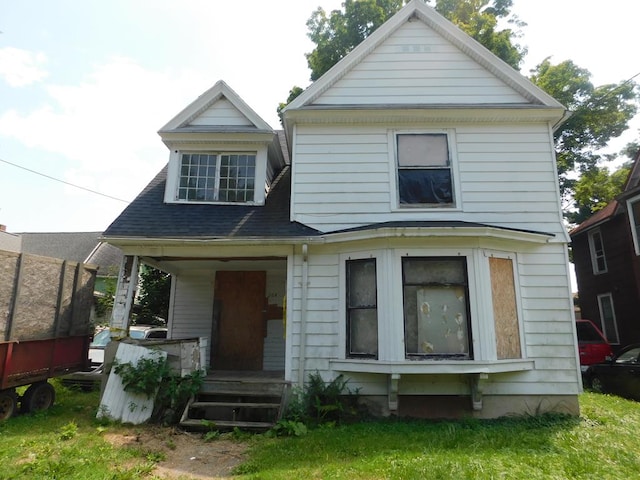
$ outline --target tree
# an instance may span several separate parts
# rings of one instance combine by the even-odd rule
[[[140,293],[138,301],[140,307],[140,311],[136,318],[136,323],[141,324],[149,324],[153,325],[162,324],[168,317],[168,313],[171,283],[171,275],[147,265],[142,265],[140,275]]]
[[[311,80],[315,81],[360,43],[402,7],[404,0],[346,0],[343,4],[344,11],[334,9],[329,15],[321,6],[314,12],[307,22],[309,38],[317,45],[311,53],[306,54],[308,65],[311,71]]]
[[[512,0],[435,0],[435,10],[456,25],[462,30],[515,69],[518,70],[527,52],[526,48],[516,43],[516,39],[521,37],[520,31],[509,28],[498,29],[498,24],[501,19],[507,20],[506,22],[519,28],[527,25],[516,16],[511,14]]]
[[[566,214],[567,220],[573,224],[579,224],[604,207],[613,200],[622,192],[632,164],[629,162],[623,165],[618,169],[610,173],[607,167],[596,166],[583,174],[576,182],[573,195],[574,203],[574,209]]]
[[[282,110],[292,101],[303,92],[302,88],[298,86],[294,86],[290,91],[286,102],[279,103],[277,110],[278,115],[282,124],[283,121],[282,114]]]
[[[567,107],[572,114],[554,133],[557,163],[561,191],[566,208],[571,206],[571,195],[577,181],[570,175],[576,171],[579,176],[592,171],[585,181],[603,175],[602,171],[598,169],[598,164],[610,159],[596,153],[599,149],[606,147],[610,140],[622,134],[637,111],[635,84],[631,82],[624,82],[596,87],[590,81],[591,75],[589,71],[578,67],[570,59],[553,66],[548,57],[532,71],[531,80],[545,91]]]

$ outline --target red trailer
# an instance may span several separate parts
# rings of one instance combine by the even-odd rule
[[[19,402],[22,411],[29,412],[49,408],[55,400],[55,391],[47,379],[85,369],[88,365],[88,350],[92,331],[90,319],[96,270],[94,266],[45,257],[0,251],[0,420],[8,419],[16,412]],[[18,395],[16,388],[29,385],[22,395]]]

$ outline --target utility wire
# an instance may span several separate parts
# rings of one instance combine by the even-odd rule
[[[0,157],[0,162],[10,165],[15,167],[35,174],[67,185],[76,188],[95,194],[125,203],[129,203],[131,202],[115,197],[84,187],[50,176],[46,174],[33,170],[11,162],[5,160]]]

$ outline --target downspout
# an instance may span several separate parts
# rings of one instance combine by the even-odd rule
[[[298,382],[300,387],[304,387],[306,336],[307,299],[308,293],[308,244],[304,243],[302,246],[302,279],[301,308],[300,331],[299,361],[298,370]]]

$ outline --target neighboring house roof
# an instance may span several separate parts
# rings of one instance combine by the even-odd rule
[[[123,255],[122,251],[118,248],[105,242],[100,242],[94,249],[84,262],[86,263],[96,265],[99,267],[98,272],[100,275],[107,276],[117,276],[122,260]]]
[[[21,248],[21,238],[19,235],[10,233],[5,231],[5,226],[0,224],[0,250],[9,251],[19,253]]]
[[[98,239],[103,232],[54,232],[34,233],[26,232],[18,234],[22,237],[22,252],[77,262],[88,263],[98,266],[98,274],[103,275],[108,275],[110,270],[119,269],[122,256],[122,252],[116,247],[105,244]]]
[[[638,151],[633,159],[633,163],[624,187],[623,193],[604,207],[569,232],[570,236],[574,236],[585,231],[592,227],[607,221],[619,213],[626,199],[634,196],[640,193],[640,151]]]
[[[619,203],[617,200],[613,200],[602,209],[597,212],[569,232],[569,236],[574,236],[598,224],[600,224],[608,220],[613,217],[616,213]]]
[[[168,167],[164,167],[138,196],[106,230],[103,235],[108,238],[118,237],[169,238],[205,238],[300,237],[318,235],[318,231],[296,222],[290,222],[290,188],[291,178],[290,167],[285,167],[276,180],[263,206],[216,204],[168,204],[163,201]]]

